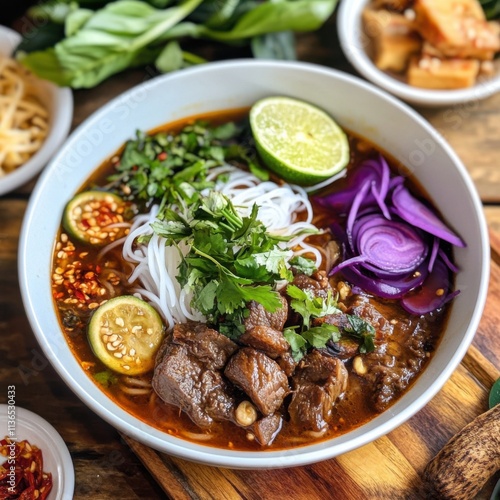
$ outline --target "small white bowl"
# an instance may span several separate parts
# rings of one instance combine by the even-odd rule
[[[456,90],[432,90],[415,87],[407,84],[378,69],[370,58],[366,50],[370,41],[364,33],[362,26],[362,11],[370,0],[345,0],[340,3],[337,19],[337,27],[340,43],[345,56],[360,74],[375,84],[408,102],[413,104],[436,107],[441,106],[446,106],[485,99],[500,91],[500,69],[496,66],[497,74],[490,78],[480,78],[474,87]]]
[[[50,117],[50,130],[41,148],[24,164],[6,175],[0,177],[0,196],[23,185],[40,172],[57,150],[67,136],[71,126],[73,111],[73,99],[71,90],[67,88],[61,88],[47,81],[36,78],[40,99],[48,109]],[[22,38],[18,33],[0,24],[0,55],[10,56]]]
[[[0,439],[7,437],[14,438],[18,441],[27,440],[30,444],[35,445],[42,451],[44,472],[52,473],[53,486],[47,500],[65,500],[73,498],[74,484],[75,480],[72,459],[65,443],[54,427],[41,417],[34,413],[21,407],[2,404],[0,408]],[[13,427],[8,427],[8,422],[14,422]],[[7,431],[12,429],[12,435]]]
[[[487,227],[479,197],[465,167],[439,133],[416,112],[385,92],[358,78],[320,66],[305,63],[250,60],[234,60],[202,65],[162,76],[141,84],[106,104],[78,127],[42,174],[30,198],[21,233],[18,264],[21,292],[28,319],[46,356],[69,387],[94,411],[114,426],[133,438],[154,448],[178,457],[211,465],[234,468],[273,468],[298,466],[334,457],[370,442],[391,431],[419,411],[440,389],[456,368],[468,349],[480,320],[487,294],[489,271],[489,244]],[[182,118],[221,110],[248,107],[261,98],[272,95],[284,95],[308,101],[332,115],[341,126],[362,136],[378,145],[411,170],[417,182],[422,185],[444,218],[468,244],[467,248],[457,248],[453,255],[460,269],[454,285],[462,291],[454,301],[442,340],[428,366],[400,399],[386,411],[367,423],[337,438],[291,449],[250,452],[216,448],[182,440],[159,430],[127,412],[97,387],[77,361],[62,332],[52,299],[51,268],[54,243],[66,203],[95,169],[139,129],[150,130]]]

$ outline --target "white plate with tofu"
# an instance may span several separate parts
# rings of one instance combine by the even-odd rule
[[[337,19],[340,42],[345,55],[359,73],[372,82],[404,100],[413,104],[431,106],[444,106],[484,99],[500,91],[500,60],[494,58],[500,51],[500,23],[487,20],[478,0],[343,0],[340,5]]]

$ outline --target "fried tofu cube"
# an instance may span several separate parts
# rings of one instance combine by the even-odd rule
[[[480,68],[480,61],[469,59],[468,60],[454,59],[442,60],[437,58],[426,56],[422,56],[421,58],[415,57],[411,59],[407,74],[408,83],[416,87],[432,89],[457,89],[470,87],[474,85]]]
[[[495,24],[486,21],[484,13],[478,0],[416,0],[414,6],[416,27],[422,37],[447,57],[462,58],[476,58],[484,60],[492,59],[494,53],[500,50],[500,37]]]
[[[371,51],[373,60],[376,66],[382,70],[391,70],[397,72],[403,72],[407,67],[410,57],[420,51],[422,42],[421,39],[414,29],[412,22],[402,15],[383,10],[365,9],[363,13],[363,24],[365,32],[370,39],[372,44]]]
[[[421,54],[424,56],[435,57],[440,59],[444,59],[446,56],[438,49],[427,41],[424,40],[422,47]]]

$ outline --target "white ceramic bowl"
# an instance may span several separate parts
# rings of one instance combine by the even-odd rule
[[[50,117],[50,130],[41,148],[24,164],[8,174],[0,177],[0,196],[25,184],[41,171],[55,153],[66,137],[70,129],[73,113],[73,98],[70,88],[61,88],[47,81],[39,79],[34,77],[40,99],[48,109]],[[0,55],[10,56],[22,38],[18,33],[6,27],[0,25]]]
[[[500,91],[500,66],[496,64],[497,74],[490,78],[480,78],[474,87],[455,90],[435,90],[418,88],[407,84],[378,69],[368,55],[366,50],[370,42],[362,30],[361,16],[364,8],[371,0],[343,0],[340,4],[337,17],[337,28],[341,47],[346,57],[360,74],[375,84],[410,103],[427,106],[446,106],[485,99]]]
[[[14,438],[18,441],[27,440],[33,445],[37,446],[42,451],[44,472],[52,473],[53,485],[47,500],[65,500],[73,498],[74,484],[74,470],[71,457],[65,443],[54,427],[41,417],[30,411],[16,405],[10,406],[3,403],[0,407],[0,440],[5,436]],[[12,436],[8,430],[13,432]]]
[[[480,201],[464,166],[439,134],[418,114],[388,94],[354,77],[322,67],[304,63],[245,60],[208,64],[153,79],[116,98],[93,115],[75,131],[42,175],[31,197],[22,229],[19,254],[20,282],[25,309],[37,338],[47,357],[64,380],[86,404],[103,418],[122,431],[145,444],[173,455],[208,464],[236,468],[271,468],[301,465],[333,457],[372,441],[400,425],[420,409],[436,394],[458,365],[473,338],[485,302],[489,272],[489,249],[487,231]],[[285,451],[245,452],[217,449],[183,441],[154,429],[122,410],[94,385],[74,358],[61,332],[52,301],[50,269],[54,242],[65,203],[82,184],[91,172],[139,129],[147,130],[183,117],[211,111],[249,106],[257,100],[270,95],[288,95],[308,101],[326,110],[342,125],[379,145],[409,167],[428,192],[446,219],[461,235],[468,244],[467,248],[456,250],[456,260],[462,271],[458,274],[456,285],[463,292],[455,299],[445,335],[430,364],[409,391],[390,409],[362,427],[330,441]]]

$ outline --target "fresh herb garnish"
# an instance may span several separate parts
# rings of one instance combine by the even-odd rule
[[[311,320],[334,314],[340,314],[341,310],[337,308],[337,303],[330,290],[326,298],[315,297],[311,291],[301,289],[294,285],[288,285],[286,294],[292,299],[290,303],[291,308],[302,317],[303,322],[301,327],[297,326],[285,329],[284,336],[291,346],[293,356],[296,361],[300,360],[310,347],[323,348],[330,342],[337,342],[341,339],[341,335],[345,334],[357,340],[360,345],[359,352],[364,353],[372,352],[375,348],[374,341],[374,327],[360,317],[352,315],[346,315],[349,324],[341,328],[325,322],[317,326],[311,326]]]
[[[315,297],[310,290],[304,290],[294,285],[289,285],[286,291],[288,296],[292,298],[290,305],[293,310],[301,315],[303,319],[303,326],[306,330],[310,328],[310,322],[311,318],[320,318],[330,314],[340,313],[332,293],[329,291],[326,299],[319,297]]]
[[[300,360],[310,347],[324,348],[329,341],[338,341],[341,337],[337,326],[325,323],[318,326],[311,327],[311,320],[315,318],[320,318],[330,314],[336,314],[342,312],[337,308],[337,304],[335,299],[330,291],[325,299],[321,297],[315,297],[310,290],[304,290],[294,285],[287,286],[287,295],[291,298],[290,307],[301,316],[303,321],[299,331],[299,326],[285,329],[284,334],[285,338],[289,343],[291,347],[293,356],[296,361]]]
[[[210,169],[224,164],[230,161],[239,161],[250,165],[255,163],[254,156],[242,138],[246,128],[231,122],[218,126],[212,126],[202,120],[185,127],[178,133],[161,132],[151,135],[138,131],[135,139],[127,142],[118,162],[115,166],[117,173],[109,178],[114,188],[131,199],[160,202],[164,205],[175,203],[180,198],[187,202],[193,202],[204,188],[213,188],[214,182],[207,179],[207,174]]]
[[[165,206],[152,226],[154,232],[165,239],[167,245],[187,245],[189,250],[182,260],[177,278],[181,286],[190,289],[193,293],[192,306],[206,317],[208,322],[221,327],[223,333],[234,338],[240,335],[247,303],[254,300],[271,313],[281,306],[278,292],[274,288],[276,282],[293,280],[289,262],[294,253],[288,249],[282,249],[277,245],[285,238],[271,235],[262,222],[257,219],[258,207],[254,205],[249,216],[240,215],[229,199],[220,192],[210,191],[207,196],[199,195],[197,199],[187,206],[181,198],[177,202],[182,208],[183,215]]]
[[[359,353],[368,353],[374,351],[375,347],[374,341],[375,331],[372,325],[360,317],[351,315],[347,315],[349,326],[344,326],[343,331],[355,339],[360,343]]]
[[[99,383],[104,386],[108,387],[117,383],[118,381],[118,377],[112,372],[107,370],[105,371],[99,372],[94,374],[94,379]]]

